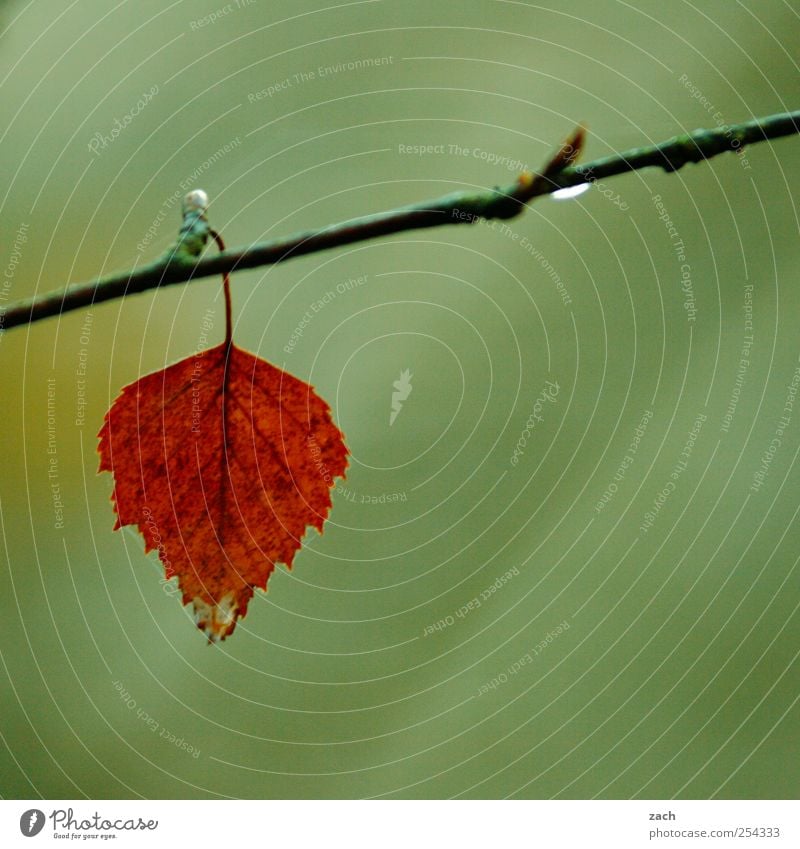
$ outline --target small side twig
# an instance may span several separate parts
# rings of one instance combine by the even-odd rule
[[[472,223],[478,219],[511,218],[519,214],[533,198],[558,190],[648,167],[659,167],[668,172],[676,171],[688,163],[697,163],[727,151],[736,151],[747,145],[800,132],[800,110],[756,119],[742,124],[697,130],[651,146],[637,148],[581,165],[573,164],[583,144],[583,129],[579,127],[552,158],[539,174],[524,172],[513,185],[486,191],[454,193],[432,200],[222,252],[213,256],[197,257],[194,252],[177,246],[154,262],[130,271],[115,273],[87,283],[71,285],[13,303],[0,315],[0,331],[101,302],[163,286],[285,261],[303,255],[395,233],[450,224]]]

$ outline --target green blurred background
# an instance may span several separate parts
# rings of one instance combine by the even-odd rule
[[[0,595],[0,791],[4,797],[442,797],[619,798],[796,797],[800,788],[798,546],[800,405],[785,412],[800,355],[797,181],[800,139],[785,139],[669,175],[651,169],[615,179],[569,202],[544,199],[506,225],[443,228],[395,236],[234,276],[237,343],[314,384],[346,434],[353,459],[322,537],[311,532],[291,574],[281,567],[228,641],[210,649],[164,581],[162,568],[131,529],[113,533],[110,475],[97,476],[96,433],[120,387],[195,350],[209,309],[220,340],[224,314],[214,278],[128,298],[7,332],[0,339],[4,402]],[[209,192],[212,222],[233,246],[453,191],[510,182],[521,162],[535,168],[579,120],[590,127],[585,161],[681,132],[798,107],[799,4],[780,0],[686,2],[353,2],[122,2],[33,0],[0,6],[3,302],[149,261],[170,246],[180,222],[179,199],[188,186]],[[308,306],[343,281],[367,275],[364,284],[328,300],[289,354],[283,349]],[[390,427],[393,383],[410,369],[412,391]],[[560,387],[531,432],[522,434],[548,379]],[[61,524],[51,498],[54,479],[65,507]]]

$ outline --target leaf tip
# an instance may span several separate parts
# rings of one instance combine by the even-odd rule
[[[240,615],[238,602],[233,592],[229,592],[221,598],[218,603],[211,603],[199,597],[194,597],[190,603],[192,607],[192,614],[197,628],[206,634],[209,645],[223,640],[234,631],[238,619]]]

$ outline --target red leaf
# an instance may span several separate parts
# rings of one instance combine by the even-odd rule
[[[342,434],[332,422],[329,406],[306,383],[239,348],[225,344],[190,357],[125,387],[106,415],[99,437],[100,471],[112,471],[116,485],[112,497],[118,518],[115,528],[134,523],[145,539],[145,551],[157,549],[168,579],[178,575],[184,604],[192,604],[196,623],[211,640],[224,639],[244,614],[256,586],[264,589],[277,561],[290,568],[308,525],[321,532],[331,504],[330,489],[335,477],[343,477],[348,461]]]

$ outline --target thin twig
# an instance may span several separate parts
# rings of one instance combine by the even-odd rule
[[[678,136],[656,145],[638,148],[582,165],[572,164],[583,141],[583,130],[579,127],[539,174],[524,172],[513,185],[486,191],[453,193],[440,198],[315,229],[199,258],[180,243],[154,262],[131,271],[115,273],[87,283],[75,284],[13,303],[3,312],[0,307],[0,331],[96,303],[151,289],[204,277],[277,263],[303,255],[399,232],[450,224],[472,223],[480,219],[511,218],[519,214],[530,200],[557,190],[603,179],[646,167],[659,167],[670,173],[688,164],[700,162],[727,151],[739,151],[746,145],[800,132],[800,110],[761,118],[741,124],[700,130]]]

